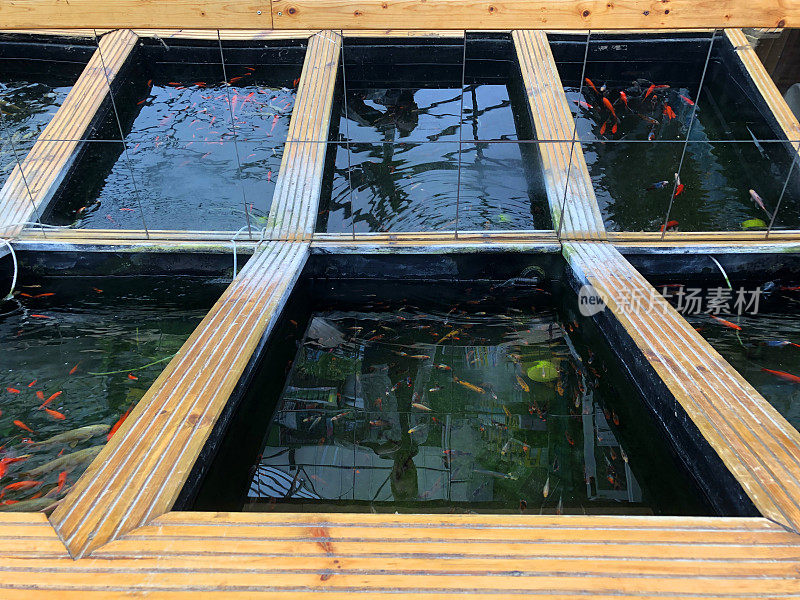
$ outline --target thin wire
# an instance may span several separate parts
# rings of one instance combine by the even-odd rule
[[[459,131],[459,144],[457,170],[456,210],[454,233],[454,239],[458,239],[460,211],[460,200],[461,182],[462,160],[463,130],[464,110],[464,93],[465,81],[466,59],[467,31],[463,30],[463,37],[462,70],[460,96]],[[477,106],[472,108],[477,111]]]
[[[355,217],[353,205],[352,175],[349,124],[349,113],[347,101],[347,90],[345,60],[345,40],[343,31],[339,30],[342,37],[340,54],[343,89],[343,96],[345,119],[345,140],[347,160],[347,174],[346,178],[348,186],[348,196],[350,204],[352,239],[356,240],[355,221]],[[330,204],[328,208],[329,212],[328,215],[330,218]]]
[[[248,238],[252,239],[252,235],[250,219],[244,185],[242,181],[242,167],[238,148],[236,128],[232,107],[232,103],[230,95],[230,87],[227,76],[225,64],[223,48],[221,40],[220,32],[217,28],[217,33],[224,83],[229,110],[232,132],[232,140],[234,144],[234,148],[238,167],[237,174],[239,181],[242,194],[244,211],[246,218],[248,234]]]
[[[673,183],[673,190],[661,232],[661,240],[663,241],[665,237],[671,211],[674,202],[678,184],[690,137],[704,85],[704,82],[713,49],[717,29],[713,29],[712,33],[706,59],[702,73],[695,102],[692,111],[677,172],[677,176]]]
[[[773,213],[764,239],[767,240],[772,229],[787,188],[794,168],[800,156],[796,150],[793,152],[794,158],[790,168],[775,209]]]
[[[28,197],[39,224],[42,220],[38,208],[35,203],[21,162],[13,140],[13,135],[9,135],[8,138],[13,153],[28,195]],[[3,118],[3,114],[0,110],[0,124],[2,124]],[[42,231],[42,237],[46,239],[46,235],[43,228]]]
[[[573,119],[574,122],[573,127],[572,140],[570,146],[570,150],[568,166],[566,178],[564,186],[564,195],[560,209],[559,222],[556,237],[560,240],[565,217],[565,210],[570,181],[574,150],[576,139],[578,123],[577,119]],[[582,67],[581,77],[579,83],[579,91],[578,98],[580,99],[583,95],[583,86],[586,75],[586,68],[591,37],[591,30],[588,30]]]
[[[126,141],[125,136],[112,89],[98,35],[96,30],[93,30],[98,51],[111,102],[121,137],[119,141],[122,143],[133,186],[143,225],[146,235],[146,239],[149,239],[149,233],[146,222],[145,215],[138,190]]]

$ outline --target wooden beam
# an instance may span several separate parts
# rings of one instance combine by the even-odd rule
[[[575,124],[546,34],[542,31],[526,31],[514,30],[512,35],[538,139],[562,141],[540,143],[538,147],[541,158],[542,168],[554,229],[560,233],[562,239],[603,239],[606,235],[604,224],[597,202],[580,142],[573,142]]]
[[[451,29],[635,29],[743,27],[797,27],[800,22],[800,7],[797,3],[778,0],[672,0],[668,3],[658,0],[627,2],[611,2],[595,0],[284,0],[272,0],[274,28],[383,29],[401,26],[408,29],[428,28]]]
[[[800,150],[800,124],[781,94],[748,40],[740,29],[726,29],[725,34],[727,39],[732,45],[736,54],[772,113],[777,120],[779,125],[787,140],[791,141],[796,151]]]
[[[109,92],[108,82],[114,78],[129,58],[138,38],[134,33],[128,30],[118,30],[100,38],[99,46],[53,118],[43,130],[27,156],[16,166],[0,191],[0,233],[5,236],[15,236],[20,232],[26,222],[37,221],[70,168],[96,114]]]
[[[419,598],[421,592],[439,598],[558,598],[590,597],[602,600],[694,597],[698,589],[713,590],[713,598],[786,597],[797,592],[800,537],[763,518],[624,517],[614,516],[324,514],[192,513],[168,513],[97,550],[90,558],[71,560],[41,515],[4,515],[0,521],[1,595],[4,599],[55,598],[62,600],[110,599],[143,596],[150,598],[201,597],[230,600],[259,597],[349,599],[357,596],[380,599]]]
[[[313,233],[318,211],[335,87],[338,73],[342,42],[341,33],[333,31],[322,31],[310,37],[296,98],[268,220],[268,226],[271,230],[270,239],[308,240]]]
[[[579,283],[592,285],[649,363],[763,515],[796,531],[800,528],[800,433],[706,342],[613,246],[603,243],[578,242],[564,244],[564,253]],[[637,307],[634,303],[637,299],[643,304]]]
[[[709,242],[735,244],[745,244],[757,242],[763,243],[766,237],[766,230],[759,231],[729,231],[667,232],[663,238],[663,242],[691,245],[698,242]],[[662,232],[608,232],[607,237],[609,241],[616,243],[651,243],[657,245],[662,244]],[[777,241],[800,241],[800,230],[773,230],[767,239]]]
[[[174,28],[219,29],[223,28],[244,29],[271,29],[270,0],[245,0],[236,2],[229,0],[114,0],[112,5],[103,0],[18,0],[0,3],[0,22],[4,29],[73,28]]]
[[[74,557],[86,556],[100,546],[166,512],[171,508],[207,438],[262,338],[272,330],[308,255],[308,244],[267,243],[257,251],[151,387],[116,434],[73,487],[51,517],[51,522]]]

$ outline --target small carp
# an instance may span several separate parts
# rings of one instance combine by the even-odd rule
[[[0,505],[0,511],[7,512],[31,512],[46,511],[51,507],[57,505],[60,501],[54,501],[52,498],[44,497],[33,499],[12,503],[14,504]]]
[[[546,498],[548,497],[550,489],[550,484],[549,475],[542,490],[543,497]]]
[[[102,444],[82,450],[64,455],[31,470],[27,471],[27,475],[31,477],[38,477],[53,471],[70,469],[80,464],[93,460],[103,448]]]
[[[423,404],[416,402],[411,404],[412,407],[417,409],[420,410],[428,411],[432,411],[433,410],[429,407]]]
[[[73,447],[81,442],[106,433],[110,430],[111,426],[107,424],[96,424],[74,429],[52,437],[43,441],[30,444],[31,447],[37,447],[55,444],[66,443]]]

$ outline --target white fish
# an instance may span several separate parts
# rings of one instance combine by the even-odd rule
[[[751,198],[759,207],[763,209],[766,214],[771,217],[771,216],[766,207],[762,199],[757,192],[750,188],[749,193]]]
[[[546,498],[548,497],[550,489],[550,485],[549,476],[548,477],[542,491],[543,497]]]

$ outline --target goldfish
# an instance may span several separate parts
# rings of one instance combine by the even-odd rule
[[[612,104],[608,98],[603,97],[602,99],[604,107],[610,111],[615,120],[619,121],[618,120],[617,116]]]
[[[127,376],[129,380],[137,381],[138,379],[138,377],[133,375],[134,374],[129,373]]]
[[[0,477],[3,477],[7,471],[8,465],[23,461],[30,457],[30,453],[16,457],[9,457],[0,459]]]
[[[689,105],[692,106],[694,106],[694,102],[686,96],[680,95],[680,98]]]
[[[575,103],[581,107],[588,110],[593,109],[593,105],[581,100],[576,100]]]
[[[599,131],[600,135],[602,135],[605,133],[607,126],[607,121],[602,124]]]
[[[13,420],[13,424],[22,429],[31,433],[34,433],[33,430],[24,423],[18,420]]]
[[[451,371],[452,371],[452,367],[449,366],[444,364],[436,364],[435,367],[436,368],[440,370]]]
[[[369,425],[373,427],[385,427],[389,425],[387,421],[381,420],[371,420],[370,422],[369,420]]]
[[[65,415],[55,410],[47,408],[44,408],[45,412],[52,417],[58,420],[64,420],[66,419]]]
[[[646,99],[656,88],[655,84],[651,84],[649,88],[647,90],[644,97]]]
[[[568,432],[565,432],[565,437],[570,446],[575,446],[575,442],[569,434]]]
[[[627,96],[624,91],[620,91],[619,96],[621,100],[622,100],[625,107],[626,108],[628,108],[628,103]]]
[[[612,134],[616,134],[618,129],[618,125],[616,123],[612,125],[611,132]]]
[[[52,318],[51,317],[46,315],[38,314],[30,314],[29,316],[33,318],[48,319]]]
[[[676,198],[682,194],[684,190],[684,184],[679,183],[676,188],[674,193],[673,198]]]
[[[529,392],[530,388],[524,379],[523,379],[518,375],[516,375],[516,379],[517,383],[524,392]]]
[[[6,390],[7,392],[12,393],[19,394],[20,392],[20,390],[11,387],[7,387]]]
[[[56,493],[59,493],[63,488],[66,482],[67,476],[67,471],[63,471],[59,473],[58,480],[58,484],[56,489]]]
[[[800,344],[793,343],[787,340],[771,340],[763,342],[763,344],[769,347],[781,347],[790,345],[800,347]]]
[[[77,370],[79,365],[79,363],[77,364],[71,368],[68,374],[70,375],[74,374]],[[95,288],[94,288],[95,290],[97,289]]]
[[[619,426],[620,422],[618,415],[613,411],[612,412],[612,423],[613,421],[614,425]]]
[[[465,381],[459,379],[454,377],[455,382],[472,391],[479,393],[485,393],[484,389],[480,387]]]
[[[427,428],[427,424],[425,423],[421,423],[417,425],[408,430],[408,434],[412,434],[423,431]]]
[[[709,315],[710,317],[726,327],[739,331],[743,330],[740,326],[727,320],[721,318],[714,315]]]
[[[663,114],[670,120],[676,118],[677,118],[677,116],[673,109],[667,104],[663,110]]]
[[[800,377],[786,372],[762,368],[761,371],[769,373],[786,381],[793,383],[800,383]]]
[[[35,392],[35,394],[38,399],[44,401],[45,399],[43,391],[40,390]]]
[[[411,404],[412,407],[421,410],[428,411],[433,410],[429,407],[423,404],[415,402]]]
[[[438,341],[440,343],[449,338],[452,337],[456,336],[459,332],[459,330],[452,330]]]
[[[338,414],[331,418],[331,422],[334,422],[350,414],[353,411],[346,411],[339,414]]]
[[[53,400],[58,397],[63,393],[62,391],[58,391],[50,396],[39,408],[43,408],[49,404]]]
[[[243,79],[244,76],[238,76],[231,78],[229,81],[230,84],[233,84]]]
[[[30,383],[26,386],[30,388],[34,386],[38,380],[39,379],[35,379]]]
[[[421,354],[419,355],[410,355],[409,358],[414,359],[422,360],[426,360],[430,358],[430,355]]]
[[[548,476],[542,491],[543,497],[546,498],[548,497],[550,489],[550,483],[549,476]]]
[[[749,192],[752,200],[769,215],[770,214],[767,209],[761,197],[752,189],[750,189]]]
[[[658,189],[662,189],[667,186],[669,182],[667,180],[663,180],[663,181],[656,182],[646,188],[647,191],[657,190]]]
[[[601,95],[600,93],[595,86],[593,82],[588,78],[584,79],[587,85],[589,85],[592,90],[599,96]]]
[[[25,490],[33,488],[39,486],[43,482],[39,481],[26,480],[9,484],[4,487],[0,493],[0,498],[2,498],[6,491],[10,491]]]
[[[40,442],[33,442],[29,445],[33,447],[39,447],[47,445],[66,443],[73,447],[82,441],[88,440],[93,437],[107,433],[111,426],[107,424],[94,424],[75,429],[62,433]]]
[[[679,222],[675,220],[671,220],[666,223],[666,224],[661,226],[660,230],[661,232],[673,230],[677,229],[679,225]]]
[[[430,392],[436,392],[441,390],[442,388],[441,386],[437,385],[427,390]]]
[[[54,293],[42,293],[34,296],[32,297],[34,298],[38,298],[54,296],[56,294]]]
[[[43,497],[41,498],[32,499],[16,502],[12,501],[8,504],[4,503],[0,507],[0,511],[9,512],[29,512],[46,511],[60,502],[60,500],[55,502],[51,498]]]
[[[40,477],[55,471],[62,471],[66,472],[80,464],[92,461],[100,452],[104,446],[102,445],[98,445],[61,456],[42,465],[26,472],[27,477]]]

